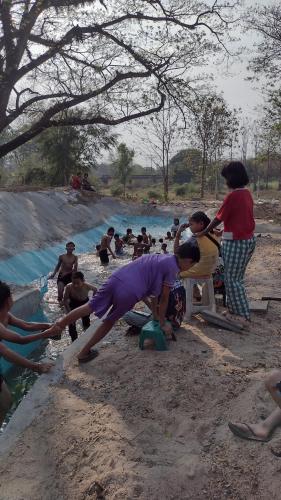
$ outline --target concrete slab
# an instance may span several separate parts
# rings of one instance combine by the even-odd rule
[[[11,310],[12,314],[16,316],[21,319],[26,319],[36,313],[39,307],[41,299],[40,290],[36,288],[32,288],[16,294],[14,296],[14,302],[13,306]]]
[[[273,301],[277,301],[281,302],[281,291],[279,292],[271,292],[267,293],[262,297],[262,301],[268,301],[272,300]]]
[[[263,313],[267,313],[269,304],[269,301],[267,300],[256,300],[254,301],[250,301],[249,305],[250,307],[250,311],[252,312]]]
[[[241,333],[243,330],[239,324],[232,321],[227,320],[225,317],[217,313],[214,313],[206,310],[199,313],[202,318],[209,323],[224,329],[236,332],[237,333]]]

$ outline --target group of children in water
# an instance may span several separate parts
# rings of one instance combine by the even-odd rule
[[[101,264],[106,265],[109,263],[110,254],[113,259],[124,255],[124,250],[126,246],[132,246],[133,250],[132,261],[140,257],[144,254],[149,253],[150,249],[155,249],[157,241],[147,232],[146,227],[141,227],[141,233],[135,236],[131,228],[128,228],[125,235],[121,238],[119,233],[115,233],[114,227],[110,227],[102,238],[100,244],[96,245],[96,254],[100,259]],[[167,247],[167,243],[163,240],[173,241],[172,233],[168,230],[166,237],[158,240],[161,245],[160,249],[164,254],[168,254]],[[113,251],[111,247],[113,238],[115,250]],[[174,221],[178,221],[178,227],[179,225],[179,219],[174,219]]]
[[[150,309],[154,318],[159,321],[160,326],[166,334],[171,334],[171,325],[166,320],[166,313],[171,289],[179,276],[183,278],[210,277],[214,269],[220,249],[224,264],[224,277],[227,301],[227,317],[239,322],[242,327],[248,329],[250,322],[250,312],[244,284],[244,275],[255,248],[253,201],[250,191],[246,187],[250,182],[244,165],[239,162],[231,162],[221,170],[230,191],[212,222],[202,211],[194,213],[185,224],[179,225],[179,219],[175,219],[171,231],[167,232],[165,239],[174,242],[174,253],[167,253],[164,238],[161,244],[162,254],[148,252],[156,243],[144,226],[141,230],[141,234],[135,237],[130,227],[122,238],[111,227],[102,238],[100,245],[96,249],[102,264],[108,264],[110,255],[114,259],[123,253],[125,245],[133,245],[133,261],[116,270],[98,290],[92,285],[85,282],[83,274],[77,270],[78,261],[74,253],[75,245],[70,241],[66,246],[66,253],[60,256],[52,277],[59,273],[57,280],[59,301],[63,301],[67,314],[52,325],[44,324],[28,324],[11,316],[12,297],[8,285],[0,282],[0,339],[20,343],[31,342],[40,338],[58,336],[68,325],[72,341],[77,338],[75,323],[79,318],[83,318],[83,327],[88,328],[91,314],[104,319],[77,355],[79,363],[88,362],[97,356],[98,352],[93,348],[111,330],[115,323],[134,307],[137,302],[143,301]],[[0,355],[17,364],[40,372],[49,371],[51,364],[33,363],[12,351],[0,341]],[[263,440],[268,437],[270,431],[246,424],[230,424],[231,431],[247,439]],[[281,424],[281,372],[273,377],[274,388],[269,389],[278,406],[277,410],[268,423],[270,430],[276,425]],[[0,406],[4,414],[9,404],[6,384],[1,377]],[[23,337],[9,330],[9,325],[15,325],[26,330],[42,330],[44,332]],[[188,227],[194,235],[185,242],[181,241],[182,232]],[[223,232],[216,228],[223,222]],[[114,237],[115,249],[110,248]],[[90,290],[94,295],[89,299]]]

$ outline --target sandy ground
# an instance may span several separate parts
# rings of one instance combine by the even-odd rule
[[[151,349],[139,352],[136,338],[125,337],[124,341],[104,346],[98,358],[85,366],[78,367],[75,358],[66,370],[62,382],[52,387],[52,396],[50,404],[19,438],[15,448],[0,459],[0,500],[84,500],[88,499],[195,500],[217,499],[262,500],[280,499],[280,476],[281,460],[271,453],[271,445],[281,446],[281,434],[278,430],[269,444],[242,441],[232,435],[227,428],[228,420],[253,422],[268,415],[274,405],[265,391],[263,381],[266,373],[281,365],[281,347],[280,302],[271,302],[267,315],[253,315],[250,333],[240,334],[214,329],[195,318],[178,333],[176,343],[170,342],[168,352],[157,352]],[[257,250],[248,270],[247,284],[250,297],[258,298],[267,290],[281,290],[280,236],[258,238]],[[119,332],[126,327],[120,323],[115,330]]]

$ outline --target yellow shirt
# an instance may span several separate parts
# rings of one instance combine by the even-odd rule
[[[200,252],[200,261],[188,270],[180,273],[180,277],[185,278],[206,277],[206,276],[210,277],[214,271],[217,265],[218,261],[219,251],[217,247],[210,239],[205,236],[203,236],[196,239]],[[220,241],[216,236],[212,234],[212,239],[213,237],[216,241]]]

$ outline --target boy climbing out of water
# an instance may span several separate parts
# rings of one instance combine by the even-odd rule
[[[166,323],[165,318],[170,292],[179,273],[192,267],[200,258],[200,252],[198,248],[188,242],[179,246],[176,255],[163,255],[157,254],[145,255],[118,269],[110,277],[99,289],[92,299],[86,304],[72,311],[53,325],[49,331],[56,334],[81,317],[94,313],[97,317],[102,318],[107,313],[106,317],[90,339],[83,348],[78,355],[79,362],[87,362],[96,357],[97,351],[91,349],[110,331],[118,319],[122,318],[126,312],[130,311],[138,301],[144,301],[151,309],[155,319],[159,321],[160,326],[166,334],[170,334],[172,330],[170,325]]]
[[[72,242],[68,242],[66,245],[66,253],[59,256],[57,264],[53,272],[47,277],[50,279],[54,278],[57,273],[59,272],[57,280],[58,296],[58,300],[61,304],[63,297],[64,287],[72,281],[72,273],[77,271],[78,267],[78,257],[73,253],[75,249],[75,244]]]
[[[24,367],[41,374],[49,371],[54,363],[38,363],[31,361],[15,352],[5,345],[2,341],[3,340],[19,344],[27,344],[54,335],[50,330],[50,324],[46,323],[32,323],[24,321],[14,316],[10,312],[13,304],[13,300],[10,288],[6,283],[0,281],[0,360],[1,356],[13,364]],[[12,403],[12,397],[7,385],[0,371],[0,427]],[[9,326],[14,326],[26,331],[32,332],[42,330],[44,331],[40,333],[34,333],[24,336],[9,329]]]
[[[109,263],[109,259],[108,252],[110,253],[113,259],[116,259],[116,255],[114,253],[111,248],[111,242],[115,232],[113,227],[110,227],[107,231],[107,233],[103,235],[102,239],[101,240],[101,246],[99,251],[99,255],[101,263],[101,264],[106,265]]]
[[[97,289],[96,287],[86,282],[85,283],[84,274],[78,271],[72,274],[72,282],[65,287],[63,299],[64,308],[67,313],[85,304],[89,301],[89,292],[93,290],[93,295],[96,293]],[[77,338],[76,322],[75,322],[69,325],[69,334],[73,343]],[[90,317],[91,316],[87,315],[82,318],[83,329],[86,330],[90,325]]]

